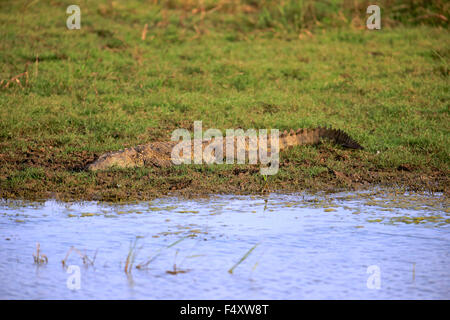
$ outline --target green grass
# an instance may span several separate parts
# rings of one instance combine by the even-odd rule
[[[333,23],[336,12],[322,15],[309,35],[303,31],[312,24],[307,15],[290,17],[285,11],[255,7],[255,14],[235,13],[229,8],[208,12],[204,18],[191,7],[182,11],[183,2],[174,1],[163,5],[151,5],[152,1],[108,2],[78,1],[82,11],[81,30],[67,30],[65,9],[70,3],[66,1],[7,1],[0,4],[0,105],[0,197],[46,197],[54,193],[69,198],[96,198],[114,200],[155,197],[173,190],[232,192],[246,191],[255,192],[265,183],[256,170],[234,166],[194,166],[165,169],[112,170],[106,173],[88,173],[81,169],[101,153],[156,140],[167,140],[175,128],[192,128],[194,120],[203,120],[203,128],[277,128],[281,130],[302,127],[331,126],[344,130],[364,146],[366,151],[352,152],[329,145],[292,149],[283,156],[284,164],[276,178],[270,179],[274,187],[298,189],[341,185],[331,170],[343,172],[355,181],[374,183],[388,182],[424,186],[443,191],[448,183],[449,161],[449,82],[450,38],[447,26],[406,25],[372,31],[348,24]],[[4,88],[6,81],[28,70],[28,83],[24,77]],[[149,26],[145,41],[140,38],[145,23]],[[207,11],[218,3],[206,1]],[[409,168],[409,173],[396,170],[402,166]]]

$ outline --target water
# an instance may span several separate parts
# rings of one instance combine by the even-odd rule
[[[78,203],[61,203],[53,200],[37,203],[6,201],[0,202],[0,299],[7,299],[450,299],[450,215],[448,199],[441,195],[395,193],[385,190],[374,190],[370,192],[310,195],[228,196],[216,196],[206,199],[187,200],[166,198],[150,202],[116,205],[92,202]],[[37,242],[49,263],[34,263]],[[131,250],[131,272],[125,273],[125,262],[134,242],[136,250]],[[72,251],[63,266],[62,261],[72,246],[91,260],[84,261],[76,251]],[[79,279],[76,271],[70,265],[79,266]],[[237,264],[252,249],[246,258]]]

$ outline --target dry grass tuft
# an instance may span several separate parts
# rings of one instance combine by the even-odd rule
[[[33,254],[34,262],[34,263],[39,265],[43,264],[47,264],[48,263],[48,259],[46,255],[41,253],[40,250],[40,245],[38,242],[36,245],[36,254]]]
[[[77,253],[81,258],[83,262],[84,265],[89,265],[94,266],[95,261],[98,250],[96,250],[93,258],[91,259],[85,254],[87,253],[81,253],[78,249],[73,246],[68,250],[68,251],[65,257],[62,261],[62,264],[64,268],[66,265],[67,260],[72,252],[73,251]]]

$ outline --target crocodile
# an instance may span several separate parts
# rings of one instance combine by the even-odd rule
[[[181,142],[177,141],[163,141],[161,142],[153,142],[123,149],[118,151],[109,152],[102,155],[95,161],[87,165],[86,169],[90,171],[103,170],[113,167],[124,168],[142,167],[146,166],[165,167],[174,165],[171,157],[173,148]],[[311,129],[307,129],[301,128],[295,131],[291,129],[288,133],[286,129],[279,137],[279,152],[295,146],[312,145],[317,145],[324,139],[328,139],[336,144],[346,148],[355,149],[363,149],[363,147],[342,130],[322,127]],[[215,141],[213,137],[212,139],[193,139],[191,157],[194,160],[194,148],[195,142],[201,144],[203,150]],[[257,139],[257,145],[252,145],[247,137],[244,144],[246,155],[255,147],[259,148],[259,139]],[[270,154],[271,142],[270,135],[267,135],[266,154]],[[223,155],[226,155],[226,139],[223,139]],[[237,146],[237,137],[234,137],[233,149],[236,150],[234,146]]]

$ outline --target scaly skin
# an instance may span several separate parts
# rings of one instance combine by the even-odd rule
[[[154,142],[129,148],[114,152],[109,152],[101,156],[95,161],[87,166],[87,169],[92,171],[99,170],[104,170],[113,167],[125,168],[151,166],[164,167],[173,165],[171,158],[172,148],[181,142],[177,141],[168,141],[166,142]],[[344,132],[340,130],[324,128],[319,127],[314,129],[299,129],[296,131],[292,130],[289,132],[286,131],[280,135],[279,144],[279,150],[282,151],[295,146],[308,145],[315,145],[320,143],[322,139],[328,139],[337,144],[347,148],[358,149],[364,149],[360,145]],[[250,144],[247,137],[245,141],[245,150],[247,158],[249,152],[254,150],[255,147],[259,148],[258,144],[254,145]],[[201,140],[203,150],[216,140],[213,139],[209,140]],[[267,138],[267,151],[269,157],[270,155],[270,146],[271,142],[270,135]],[[226,157],[226,139],[224,136],[223,141],[223,157]],[[191,159],[194,160],[194,140],[192,140],[191,155]],[[233,150],[237,143],[235,136]]]

